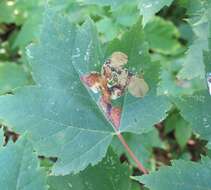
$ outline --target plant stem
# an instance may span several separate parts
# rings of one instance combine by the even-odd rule
[[[117,136],[124,147],[127,151],[128,153],[137,165],[138,169],[145,174],[148,174],[148,172],[144,167],[142,164],[137,158],[133,152],[130,148],[120,132],[116,130],[116,132]]]

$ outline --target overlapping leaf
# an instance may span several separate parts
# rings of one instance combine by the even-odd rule
[[[8,144],[7,146],[0,149],[0,165],[1,169],[0,174],[1,178],[0,179],[0,185],[2,189],[7,190],[38,190],[36,189],[43,190],[47,190],[47,182],[44,170],[41,169],[38,165],[38,161],[36,156],[33,152],[33,148],[27,137],[27,134],[22,137],[21,137],[16,144]]]
[[[129,190],[132,189],[131,186],[131,181],[129,177],[131,172],[129,168],[126,165],[120,164],[118,157],[112,152],[114,151],[109,150],[107,156],[97,165],[93,167],[89,167],[85,170],[80,173],[75,175],[59,176],[50,176],[48,179],[48,183],[50,187],[49,190],[84,190],[91,189],[96,190],[94,189],[108,190],[106,189],[113,190],[121,190],[125,189]]]
[[[28,75],[21,66],[14,63],[6,62],[2,63],[0,63],[0,94],[2,94],[10,92],[14,89],[18,87],[21,87],[25,85],[29,84],[29,77]]]
[[[172,166],[168,166],[163,167],[159,170],[148,175],[137,177],[135,178],[142,183],[151,190],[167,190],[169,189],[176,190],[180,189],[185,190],[199,190],[197,189],[209,190],[211,186],[211,180],[210,182],[211,174],[211,160],[208,158],[204,158],[202,162],[200,163],[196,163],[188,161],[179,160],[172,163]]]

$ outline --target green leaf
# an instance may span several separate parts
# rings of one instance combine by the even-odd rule
[[[13,4],[15,3],[8,3],[8,1],[6,0],[2,0],[0,3],[0,23],[9,23],[14,22],[15,18],[14,10],[13,6],[14,6]]]
[[[90,22],[86,24],[79,30],[73,26],[67,18],[48,9],[45,16],[44,22],[41,28],[41,34],[39,43],[31,47],[28,51],[35,81],[38,85],[36,86],[23,88],[15,92],[15,95],[4,96],[0,98],[0,117],[7,126],[20,133],[22,133],[27,130],[31,133],[34,146],[38,153],[42,155],[58,157],[59,158],[53,169],[53,174],[68,174],[71,172],[77,172],[87,167],[90,163],[93,165],[99,162],[104,156],[113,136],[113,130],[111,125],[103,115],[95,101],[95,96],[88,91],[80,80],[79,76],[94,70],[100,59],[99,46],[95,30]]]
[[[39,27],[38,27],[41,22],[42,11],[44,10],[38,10],[40,11],[36,11],[35,14],[31,15],[25,22],[22,26],[21,30],[18,34],[14,42],[13,47],[21,47],[22,49],[26,47],[30,42],[35,41],[36,37],[38,37],[39,31]]]
[[[209,141],[208,142],[207,146],[211,148],[211,117],[210,112],[211,114],[211,109],[210,104],[211,106],[211,100],[210,95],[208,89],[204,90],[206,91],[200,91],[191,96],[182,98],[178,98],[174,100],[178,108],[180,109],[181,113],[185,120],[189,122],[196,132],[200,134],[202,138],[203,138]],[[209,45],[209,50],[205,52],[204,53],[204,64],[206,72],[210,72],[211,66],[210,62],[211,58],[210,43],[210,37],[208,43]],[[203,77],[205,78],[205,74]],[[211,28],[208,29],[211,30]],[[210,32],[209,35],[210,36]]]
[[[190,123],[196,133],[200,134],[203,139],[209,140],[208,144],[209,148],[211,146],[210,141],[211,143],[211,114],[210,116],[211,110],[211,106],[210,108],[211,103],[211,99],[209,94],[208,91],[199,91],[193,95],[185,97],[177,98],[173,100],[180,111],[181,114],[184,119]]]
[[[195,91],[202,90],[206,89],[206,85],[204,81],[204,79],[200,79],[196,78],[191,80],[181,79],[180,80],[177,76],[178,72],[181,70],[183,62],[184,62],[184,58],[170,59],[171,58],[163,59],[163,56],[160,60],[161,63],[162,61],[162,66],[160,72],[160,82],[159,82],[157,91],[159,95],[165,95],[177,97],[177,96],[186,95],[190,95],[194,93]]]
[[[165,121],[164,125],[165,127],[165,132],[166,134],[174,130],[175,134],[174,134],[176,139],[178,143],[181,147],[182,148],[184,148],[187,142],[191,136],[192,134],[192,129],[189,123],[184,120],[178,112],[173,112]]]
[[[50,176],[48,179],[48,183],[50,187],[49,190],[84,190],[91,189],[95,190],[99,189],[104,190],[118,190],[127,189],[127,190],[131,189],[131,184],[130,175],[131,171],[129,169],[126,165],[120,163],[118,157],[110,150],[105,158],[97,165],[93,167],[89,167],[85,170],[76,175],[58,176]]]
[[[211,160],[208,158],[204,159],[200,162],[202,163],[197,163],[189,161],[180,160],[172,162],[172,166],[166,166],[161,168],[157,171],[140,177],[135,177],[135,179],[142,183],[151,190],[179,190],[177,189],[186,190],[199,190],[197,189],[209,190],[211,186],[211,180],[210,182],[211,174]]]
[[[27,135],[25,135],[19,139],[15,144],[11,143],[10,142],[7,146],[0,149],[0,165],[1,169],[0,174],[1,178],[0,179],[0,185],[2,189],[7,190],[33,190],[37,189],[42,190],[47,190],[47,187],[45,174],[44,170],[40,168],[38,164],[37,155],[33,152],[33,148],[29,140],[28,139]]]
[[[184,147],[191,136],[192,132],[191,126],[190,126],[188,122],[187,122],[182,118],[180,117],[178,121],[177,119],[175,131],[175,136],[177,141],[182,148]]]
[[[138,21],[139,17],[139,13],[137,9],[137,5],[135,1],[132,2],[123,4],[116,9],[116,10],[112,12],[112,17],[115,19],[116,23],[120,24],[122,26],[126,27],[130,27],[136,23]]]
[[[179,52],[179,51],[182,47],[179,42],[178,40],[180,35],[178,29],[174,26],[172,22],[168,21],[166,21],[163,19],[159,17],[155,17],[155,18],[148,22],[145,27],[144,29],[146,36],[146,38],[149,43],[150,48],[159,53],[168,54],[174,54]]]
[[[189,48],[186,54],[187,54],[186,58],[184,62],[183,67],[177,76],[181,79],[187,79],[189,80],[198,77],[202,78],[205,76],[203,60],[203,51],[206,50],[207,50],[208,46],[207,39],[205,40],[198,39],[193,42],[193,43]]]
[[[4,94],[5,93],[10,92],[14,89],[18,87],[21,87],[26,85],[29,84],[29,76],[24,70],[21,66],[14,63],[8,62],[3,62],[5,63],[0,63],[0,94]]]
[[[160,138],[159,137],[158,131],[154,128],[154,129],[146,133],[140,134],[141,135],[126,133],[125,135],[124,133],[124,138],[132,151],[133,151],[136,156],[146,168],[151,169],[150,159],[152,156],[153,152],[153,148],[156,147],[162,148],[163,146],[163,144]],[[123,147],[122,145],[117,138],[114,138],[112,145],[113,149],[114,147],[115,152],[117,152],[120,157],[122,154],[126,154],[131,164],[132,163],[135,167],[136,165],[136,164],[130,157]]]
[[[0,11],[1,9],[0,16],[0,23],[15,23],[18,25],[20,25],[25,22],[26,19],[27,21],[28,16],[29,16],[34,12],[36,12],[37,8],[44,4],[44,1],[40,0],[18,0],[14,1],[12,0],[10,1],[6,0],[2,0],[0,3]]]
[[[103,37],[102,41],[108,41],[112,40],[118,35],[119,29],[117,25],[115,25],[114,21],[110,18],[104,18],[102,19],[96,23],[97,28],[99,33],[103,35]]]
[[[189,23],[190,23],[195,34],[195,38],[192,45],[191,45],[186,53],[186,58],[184,62],[183,67],[179,73],[178,72],[178,77],[181,79],[187,79],[189,80],[198,77],[202,79],[204,78],[205,74],[205,70],[203,62],[203,52],[208,49],[208,43],[209,27],[208,14],[210,13],[211,9],[211,5],[208,4],[209,1],[201,1],[197,0],[195,1],[191,1],[188,3],[187,10],[187,14],[189,14]]]
[[[192,130],[190,126],[191,125],[187,125],[189,124],[183,120],[179,121],[179,123],[177,120],[177,124],[178,123],[175,131],[175,136],[177,141],[182,148],[186,145],[188,141],[191,136],[192,132]]]
[[[150,22],[151,18],[165,6],[170,6],[173,0],[140,0],[139,4],[140,14],[143,15],[143,23],[146,24],[149,20]]]

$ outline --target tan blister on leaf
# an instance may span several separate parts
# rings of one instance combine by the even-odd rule
[[[112,67],[120,67],[126,64],[127,64],[128,60],[128,56],[125,54],[121,52],[114,52],[111,56],[110,61],[111,59],[111,63],[110,63]]]
[[[131,94],[132,95],[136,97],[144,97],[147,93],[149,91],[149,87],[147,83],[146,83],[144,79],[140,78],[139,78],[136,76],[132,76],[129,83],[128,88],[128,90]]]

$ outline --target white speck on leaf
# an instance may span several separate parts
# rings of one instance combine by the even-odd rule
[[[71,183],[68,183],[68,185],[71,189],[73,187]]]

